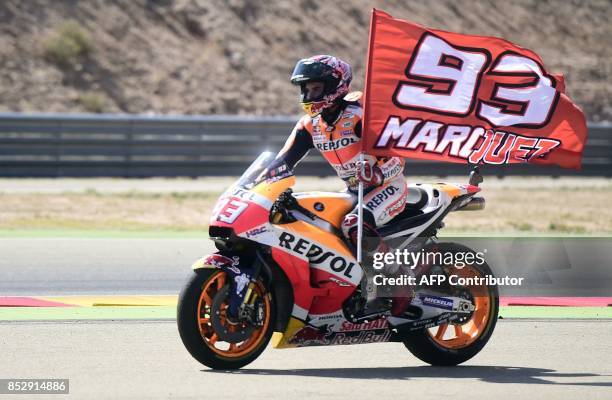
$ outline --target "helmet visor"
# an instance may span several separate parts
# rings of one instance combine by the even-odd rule
[[[291,77],[291,82],[295,85],[301,84],[313,80],[318,80],[325,81],[330,79],[334,79],[333,74],[333,69],[329,66],[320,62],[313,62],[309,60],[299,60],[295,67]]]

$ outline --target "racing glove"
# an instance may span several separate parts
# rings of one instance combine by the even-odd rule
[[[366,162],[362,168],[358,168],[357,175],[358,180],[362,182],[369,187],[376,187],[382,185],[384,181],[384,176],[382,170],[376,165],[371,165]]]

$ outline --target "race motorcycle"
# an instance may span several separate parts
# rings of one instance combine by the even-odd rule
[[[192,265],[193,272],[178,298],[177,320],[180,336],[186,348],[195,359],[212,369],[238,369],[255,360],[271,340],[274,348],[283,348],[389,342],[402,342],[409,351],[424,362],[434,365],[457,365],[476,355],[491,337],[498,317],[498,288],[491,285],[469,285],[427,284],[413,287],[407,295],[410,299],[405,312],[399,316],[390,313],[393,303],[397,298],[372,284],[377,272],[368,267],[368,258],[360,265],[340,230],[342,219],[356,206],[355,196],[348,193],[322,192],[292,193],[295,175],[285,166],[268,169],[275,156],[268,151],[260,155],[239,179],[219,198],[210,218],[209,234],[219,252],[202,257]],[[391,249],[405,249],[452,253],[474,251],[459,244],[438,242],[436,232],[443,227],[443,219],[450,211],[483,209],[484,199],[476,196],[482,177],[476,167],[470,175],[470,184],[410,184],[406,209],[378,230]],[[484,262],[460,267],[443,263],[424,264],[407,272],[421,276],[485,277],[493,275],[488,265]]]

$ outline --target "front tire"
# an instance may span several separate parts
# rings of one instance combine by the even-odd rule
[[[471,298],[475,306],[475,310],[469,317],[454,323],[446,323],[433,328],[424,329],[408,333],[404,343],[406,347],[414,356],[427,363],[437,366],[454,366],[469,360],[482,350],[492,335],[497,322],[499,307],[499,298],[497,286],[478,285],[465,287],[465,291]],[[454,274],[464,277],[483,277],[487,275],[494,276],[486,262],[479,265],[469,265],[460,269],[453,266],[442,268],[447,276]],[[453,252],[474,253],[471,249],[462,245],[451,243],[439,243],[435,245],[441,252]]]
[[[229,286],[226,282],[228,274],[218,269],[205,268],[196,270],[187,282],[179,297],[177,312],[177,321],[179,333],[183,343],[191,355],[198,361],[209,368],[228,370],[238,369],[254,361],[265,349],[272,335],[275,318],[275,310],[272,294],[266,292],[262,283],[258,281],[252,288],[253,302],[258,302],[263,314],[262,319],[264,323],[260,326],[255,326],[246,322],[239,325],[230,325],[225,318],[225,310],[227,306],[227,293]],[[237,339],[221,339],[228,335]],[[215,330],[223,329],[224,334]]]

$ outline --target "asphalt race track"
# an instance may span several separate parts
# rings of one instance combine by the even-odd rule
[[[612,399],[612,319],[589,320],[585,319],[569,320],[506,319],[499,321],[491,341],[479,355],[462,366],[451,368],[429,367],[415,358],[399,343],[281,350],[267,349],[259,359],[239,372],[213,372],[194,361],[182,346],[174,320],[0,321],[0,378],[70,378],[70,398],[96,399],[100,398],[287,399],[320,398],[465,399]],[[114,239],[0,239],[0,296],[91,294],[176,294],[189,270],[192,261],[212,248],[207,240]]]
[[[54,238],[34,239],[21,238],[17,239],[0,239],[0,295],[32,295],[103,294],[178,294],[187,275],[191,272],[190,265],[199,257],[215,250],[213,243],[206,239],[92,239]]]
[[[574,321],[501,320],[489,344],[477,357],[460,367],[439,368],[426,366],[414,357],[399,343],[281,350],[267,349],[258,360],[238,372],[216,372],[203,367],[191,358],[180,342],[174,321],[74,322],[55,323],[33,322],[0,322],[0,345],[3,361],[0,365],[0,377],[70,378],[70,398],[96,399],[100,398],[201,399],[316,399],[320,398],[373,399],[441,399],[610,399],[612,395],[612,341],[610,337],[612,322]]]

